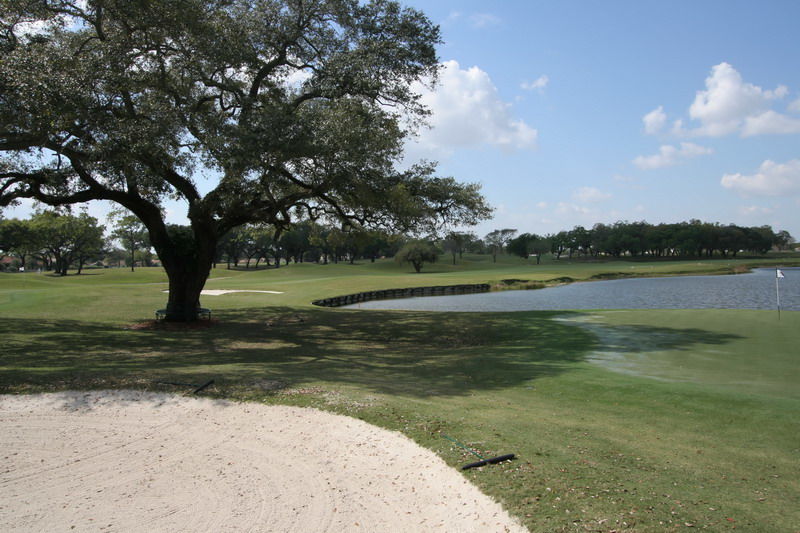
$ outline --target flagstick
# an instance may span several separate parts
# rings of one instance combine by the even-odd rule
[[[776,268],[776,278],[775,276],[776,284],[776,296],[778,315],[778,320],[780,321],[781,308],[780,303],[779,286],[779,282],[778,271]]]

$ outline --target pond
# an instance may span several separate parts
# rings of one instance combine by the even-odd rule
[[[537,290],[505,291],[453,296],[422,297],[393,300],[379,300],[348,306],[349,308],[439,311],[490,312],[540,310],[606,309],[776,309],[776,272],[774,268],[760,268],[746,274],[706,276],[687,276],[652,278],[638,278],[576,283]],[[782,310],[800,310],[800,268],[784,268],[785,278],[777,281]]]

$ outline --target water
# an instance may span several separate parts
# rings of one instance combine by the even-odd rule
[[[657,278],[641,278],[577,283],[538,290],[493,292],[467,295],[424,297],[367,302],[347,307],[367,309],[392,309],[399,310],[493,312],[539,310],[602,309],[758,309],[776,310],[776,288],[775,269],[763,268],[746,274],[711,276],[688,276]],[[785,278],[778,281],[782,310],[800,310],[800,268],[784,268]]]

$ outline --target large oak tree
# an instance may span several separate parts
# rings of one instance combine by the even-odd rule
[[[219,237],[245,223],[271,223],[279,232],[299,217],[350,219],[366,226],[385,226],[407,231],[431,229],[420,226],[447,223],[471,224],[490,214],[477,186],[434,176],[435,166],[425,163],[397,171],[404,138],[427,115],[413,89],[415,82],[436,77],[438,29],[420,12],[389,1],[325,0],[2,0],[0,43],[0,207],[26,197],[55,206],[98,200],[117,202],[142,220],[169,277],[168,320],[196,320],[200,292],[210,271]],[[163,218],[164,199],[182,199],[186,204],[189,227],[170,226]]]

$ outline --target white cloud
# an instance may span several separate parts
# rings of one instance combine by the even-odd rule
[[[800,119],[792,118],[769,110],[756,116],[746,117],[741,134],[744,137],[766,134],[785,134],[800,133]]]
[[[665,126],[667,119],[666,115],[663,110],[663,106],[659,106],[659,107],[650,112],[643,117],[643,121],[646,133],[651,135],[659,133]]]
[[[453,23],[454,23],[462,18],[462,13],[458,11],[451,11],[446,18],[442,23],[444,25],[449,25]]]
[[[655,169],[675,165],[686,159],[692,158],[713,153],[712,149],[691,143],[684,142],[680,144],[680,148],[670,145],[662,145],[659,150],[659,153],[648,156],[639,156],[634,159],[633,163],[640,168],[646,170]]]
[[[573,199],[580,202],[589,203],[599,202],[611,198],[611,194],[603,192],[594,187],[582,187],[573,193]]]
[[[788,110],[794,112],[800,112],[800,98],[798,98],[798,99],[794,101],[788,106]]]
[[[559,202],[556,207],[555,213],[560,214],[587,214],[591,211],[588,208],[574,204],[565,202]]]
[[[14,31],[17,36],[30,37],[43,34],[50,30],[57,25],[58,20],[43,21],[38,20],[34,21],[17,23],[14,28]]]
[[[300,69],[287,69],[285,80],[284,82],[289,88],[297,89],[303,86],[303,84],[311,78],[313,74],[310,70]]]
[[[484,28],[500,24],[501,20],[500,18],[492,14],[486,13],[475,13],[469,17],[470,24],[476,28]]]
[[[685,136],[689,135],[689,131],[684,128],[683,120],[679,119],[674,121],[671,132],[673,135],[680,136]]]
[[[24,39],[43,34],[59,27],[67,27],[76,25],[82,22],[79,18],[62,14],[45,20],[41,20],[34,16],[29,19],[23,18],[14,21],[14,32],[16,36]],[[73,3],[75,8],[86,11],[88,7],[87,0],[78,0]]]
[[[548,85],[549,81],[549,77],[547,75],[543,75],[532,82],[523,82],[520,87],[525,90],[529,90],[544,89]]]
[[[535,149],[538,134],[537,130],[530,127],[521,119],[513,117],[511,104],[504,102],[488,74],[476,66],[463,70],[455,60],[444,62],[439,78],[439,84],[432,91],[420,83],[415,88],[422,96],[422,102],[433,112],[429,120],[430,128],[421,130],[414,144],[409,147],[411,152],[426,151],[439,155],[443,152],[448,155],[455,148],[486,146],[498,147],[506,151]]]
[[[737,209],[741,215],[748,216],[758,215],[771,214],[775,211],[772,209],[766,207],[756,206],[744,206]]]
[[[684,132],[691,135],[702,136],[721,136],[737,133],[745,136],[769,133],[796,133],[798,125],[791,124],[792,120],[770,109],[774,101],[784,98],[788,93],[787,87],[782,85],[773,90],[766,90],[753,84],[744,82],[740,73],[729,64],[724,62],[714,66],[705,81],[706,90],[698,91],[689,109],[689,117],[700,122],[700,126]],[[676,124],[675,131],[681,133],[682,125]]]
[[[758,196],[778,196],[782,195],[800,193],[800,159],[795,159],[782,164],[767,160],[762,163],[756,173],[751,175],[733,174],[726,174],[721,179],[721,185],[747,196],[751,195]]]

